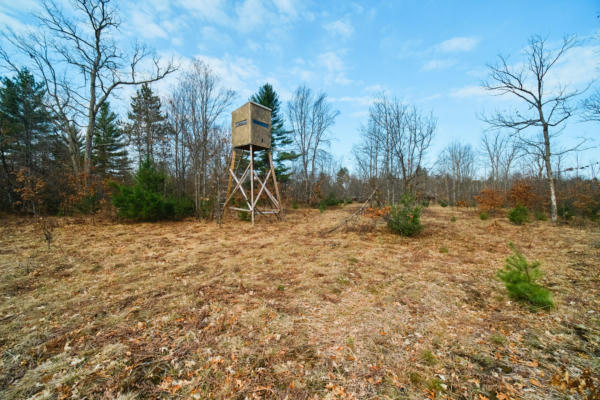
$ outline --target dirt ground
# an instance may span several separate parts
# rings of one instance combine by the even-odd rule
[[[536,222],[514,227],[503,216],[482,221],[475,210],[428,207],[423,218],[425,231],[417,238],[403,238],[390,233],[383,223],[364,218],[322,238],[319,233],[349,216],[359,206],[351,205],[321,212],[312,209],[289,210],[285,221],[275,224],[262,220],[253,229],[249,223],[228,219],[220,229],[215,223],[193,221],[131,224],[111,223],[71,218],[59,219],[49,250],[39,225],[31,220],[12,217],[0,218],[0,399],[108,398],[162,398],[413,399],[436,398],[469,399],[537,399],[600,398],[600,232]],[[529,260],[540,260],[544,285],[552,291],[556,310],[535,312],[509,299],[502,283],[495,276],[509,254],[508,242],[514,242]]]

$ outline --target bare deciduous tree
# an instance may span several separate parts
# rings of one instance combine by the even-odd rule
[[[438,167],[440,174],[445,178],[448,200],[453,204],[461,200],[468,200],[473,191],[469,189],[468,185],[472,182],[475,174],[475,153],[470,145],[463,144],[458,142],[453,142],[446,147],[439,156],[438,163]]]
[[[73,12],[72,18],[52,0],[42,0],[43,11],[37,18],[41,26],[38,32],[24,36],[13,33],[3,35],[8,43],[25,55],[32,58],[40,76],[44,79],[55,106],[63,115],[64,122],[71,122],[78,117],[85,128],[84,170],[89,174],[91,166],[92,141],[96,117],[100,109],[114,90],[123,86],[154,82],[177,70],[171,61],[162,66],[157,58],[146,48],[137,44],[131,55],[124,54],[114,39],[114,33],[119,30],[120,22],[116,10],[110,6],[110,0],[72,0]],[[142,65],[150,56],[152,60],[152,71],[143,75],[140,70]],[[3,47],[2,54],[5,61],[10,59],[8,50]],[[75,108],[76,113],[67,113]]]
[[[583,102],[583,112],[584,110],[583,119],[586,121],[593,121],[600,122],[600,89],[597,89],[592,95]]]
[[[410,191],[414,189],[413,184],[418,174],[422,170],[424,157],[436,132],[437,122],[432,115],[424,115],[415,107],[404,104],[395,99],[389,99],[383,95],[375,101],[370,110],[370,119],[379,127],[382,134],[381,141],[381,146],[384,151],[385,168],[388,175],[395,169],[400,175],[404,191]]]
[[[339,111],[333,109],[327,100],[326,93],[321,93],[315,97],[307,86],[300,86],[295,92],[293,98],[288,104],[288,117],[293,133],[295,146],[301,165],[301,173],[304,186],[305,201],[310,203],[316,174],[316,164],[323,151],[323,146],[328,143],[327,132],[334,123]]]
[[[484,88],[497,95],[510,95],[521,101],[526,107],[525,111],[517,110],[510,112],[499,112],[483,119],[492,126],[498,128],[510,129],[523,144],[526,151],[539,154],[544,160],[546,176],[550,190],[551,216],[553,222],[557,222],[557,204],[554,177],[552,166],[552,157],[560,155],[553,152],[553,140],[560,132],[560,128],[573,113],[573,108],[570,104],[570,100],[582,92],[578,90],[568,90],[564,87],[547,88],[548,74],[557,63],[575,44],[574,38],[565,38],[560,46],[556,49],[551,49],[546,46],[546,40],[538,36],[534,36],[529,40],[529,44],[525,51],[526,55],[526,60],[524,64],[510,65],[505,57],[500,56],[497,65],[489,65],[490,71],[489,81],[483,83]],[[572,151],[580,148],[580,144],[564,151]],[[538,128],[532,130],[528,128]]]
[[[510,135],[505,134],[498,130],[486,133],[482,136],[481,143],[483,150],[489,161],[490,169],[490,179],[493,186],[497,188],[498,186],[502,185],[503,189],[507,191],[510,172],[514,162],[519,154],[520,148]]]
[[[188,150],[192,163],[191,167],[194,174],[194,198],[196,205],[196,210],[201,210],[201,199],[207,197],[209,172],[211,161],[213,161],[223,146],[220,142],[223,135],[222,129],[217,126],[217,122],[223,115],[231,103],[235,95],[233,91],[220,88],[218,78],[206,63],[196,59],[191,70],[186,72],[182,77],[176,90],[176,95],[172,100],[172,111],[179,113],[170,117],[180,122],[181,138]]]

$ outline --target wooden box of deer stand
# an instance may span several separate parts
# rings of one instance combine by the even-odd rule
[[[232,112],[232,145],[234,148],[247,149],[252,145],[254,150],[269,149],[271,146],[271,109],[262,105],[253,102],[249,102]]]

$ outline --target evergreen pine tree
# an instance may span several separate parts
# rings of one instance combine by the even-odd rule
[[[159,97],[153,94],[152,90],[147,84],[143,84],[131,101],[131,111],[127,114],[130,122],[127,126],[128,133],[135,146],[138,153],[138,160],[140,163],[147,158],[153,162],[157,161],[155,155],[156,151],[160,152],[166,143],[168,131],[166,121],[166,117],[161,110],[161,102]]]
[[[270,83],[265,83],[249,100],[262,105],[271,109],[271,145],[276,176],[279,181],[284,182],[288,180],[291,174],[290,167],[286,166],[284,162],[293,160],[299,157],[293,152],[287,151],[286,148],[292,143],[291,132],[284,129],[284,123],[283,118],[280,114],[280,102],[277,93]],[[265,151],[260,160],[256,160],[256,169],[263,170],[268,169],[268,157]]]
[[[111,111],[109,103],[105,102],[101,107],[96,120],[93,143],[92,160],[95,171],[103,178],[111,176],[122,177],[128,169],[128,162],[126,146],[123,133],[118,124],[117,115]]]
[[[52,116],[44,104],[45,89],[42,83],[36,83],[32,74],[27,69],[23,69],[13,78],[2,78],[0,86],[0,186],[7,189],[1,191],[0,205],[4,208],[13,207],[20,202],[19,188],[23,184],[17,182],[17,176],[26,177],[27,181],[43,183],[44,187],[47,179],[53,172],[56,156],[55,151],[59,151],[60,144],[52,129]],[[44,195],[49,194],[44,189]]]
[[[42,83],[36,83],[34,77],[27,69],[22,69],[14,79],[2,78],[2,87],[0,87],[0,122],[2,126],[2,147],[3,155],[14,168],[26,168],[32,171],[41,169],[41,163],[42,153],[46,151],[50,139],[51,129],[51,115],[44,105],[44,97],[45,93]]]

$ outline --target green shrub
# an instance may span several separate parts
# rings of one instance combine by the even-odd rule
[[[446,207],[448,206],[448,202],[443,200],[442,199],[439,203],[441,207]]]
[[[450,219],[451,222],[456,222],[456,217],[454,216],[453,215]]]
[[[250,212],[238,211],[237,213],[239,220],[248,222],[251,221],[251,216]]]
[[[322,201],[322,202],[319,203],[319,210],[322,214],[327,208],[327,207],[326,203]]]
[[[174,209],[174,217],[178,219],[183,218],[187,216],[193,215],[194,211],[194,204],[193,200],[187,197],[182,198],[178,198],[172,197],[168,201],[173,203]]]
[[[400,203],[391,207],[390,213],[387,217],[388,227],[395,233],[405,236],[414,236],[423,230],[423,226],[420,221],[422,206],[417,203],[415,197],[408,193],[407,193],[402,196]]]
[[[573,204],[573,200],[564,200],[559,203],[557,210],[558,216],[567,221],[572,219],[576,214],[576,209]]]
[[[539,221],[547,221],[547,216],[545,212],[541,210],[535,210],[534,213],[535,219]]]
[[[338,206],[344,202],[342,199],[338,199],[335,195],[334,193],[330,193],[329,195],[321,200],[317,203],[317,206],[321,213],[325,211],[328,207],[334,206]]]
[[[76,211],[82,214],[92,214],[97,212],[100,208],[100,201],[101,197],[99,193],[94,193],[94,194],[82,197],[78,202],[73,205]]]
[[[430,351],[428,350],[424,350],[423,352],[422,350],[421,357],[422,359],[427,365],[432,366],[436,364],[437,363],[437,359],[434,354]]]
[[[441,247],[439,250],[440,253],[447,254],[449,250],[448,249],[447,247]]]
[[[111,181],[110,186],[117,191],[112,196],[112,201],[114,205],[118,210],[118,215],[124,218],[141,221],[154,221],[166,219],[180,218],[193,212],[193,207],[188,200],[165,198],[161,192],[164,186],[165,175],[157,171],[151,161],[147,160],[140,164],[140,167],[134,178],[135,182],[133,186],[121,185]]]
[[[510,297],[518,301],[529,303],[533,310],[538,309],[550,309],[554,307],[550,292],[545,288],[535,282],[543,275],[539,269],[540,263],[536,261],[529,263],[523,255],[515,247],[511,242],[508,246],[513,250],[513,254],[506,258],[506,264],[497,274],[500,279],[504,282]]]
[[[298,209],[299,207],[299,206],[296,200],[293,200],[292,203],[292,209]]]
[[[517,204],[515,207],[508,212],[508,217],[511,222],[517,225],[521,225],[528,221],[529,214],[529,210],[525,206],[521,204]]]
[[[487,220],[489,216],[488,217],[488,213],[484,211],[485,212],[481,212],[479,216],[481,220]]]

